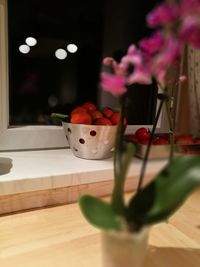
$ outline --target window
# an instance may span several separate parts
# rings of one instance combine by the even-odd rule
[[[98,77],[101,67],[101,59],[107,55],[112,55],[117,58],[121,56],[131,42],[136,42],[148,32],[145,26],[144,15],[153,6],[144,2],[136,3],[131,0],[125,0],[122,7],[121,1],[95,1],[89,0],[85,1],[77,0],[72,1],[58,0],[53,5],[46,0],[42,1],[36,0],[0,0],[0,95],[1,106],[0,125],[0,150],[16,149],[62,147],[67,145],[61,126],[52,125],[51,112],[67,113],[74,106],[88,100],[98,102],[99,107],[108,106],[116,107],[116,99],[98,89]],[[147,89],[143,86],[138,86],[134,90],[130,90],[128,123],[138,125],[151,124],[155,114],[156,106],[156,89],[153,85]],[[69,44],[77,45],[77,53],[70,53]],[[159,127],[163,128],[164,119],[161,119]],[[130,126],[127,131],[132,131],[134,126]]]

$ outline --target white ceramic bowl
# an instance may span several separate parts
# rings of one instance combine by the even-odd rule
[[[99,125],[93,125],[75,124],[63,122],[63,126],[67,140],[68,140],[70,147],[74,155],[80,158],[87,159],[102,159],[111,157],[115,142],[115,138],[117,127],[116,125],[109,126]]]

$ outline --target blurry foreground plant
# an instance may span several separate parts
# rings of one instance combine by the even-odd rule
[[[92,196],[83,196],[80,200],[80,207],[87,220],[93,225],[105,230],[115,230],[135,232],[139,230],[143,227],[149,225],[165,220],[176,211],[192,191],[200,185],[200,156],[184,156],[173,159],[173,136],[175,123],[175,119],[174,115],[171,111],[171,106],[172,98],[169,93],[166,81],[168,72],[170,66],[175,64],[180,58],[183,52],[185,45],[189,44],[196,48],[200,48],[200,0],[183,0],[179,1],[160,4],[153,9],[147,17],[147,22],[150,28],[158,29],[151,36],[140,41],[138,45],[131,45],[128,49],[127,53],[118,64],[113,58],[108,57],[104,59],[103,63],[112,67],[113,73],[102,73],[101,80],[101,84],[103,89],[111,93],[119,98],[121,105],[121,112],[116,139],[114,158],[114,186],[110,204]],[[126,205],[124,198],[124,186],[127,173],[130,163],[134,154],[135,148],[132,143],[123,143],[123,136],[124,132],[123,119],[125,112],[125,106],[127,86],[135,83],[144,84],[150,84],[154,79],[163,92],[157,96],[161,99],[153,126],[142,168],[137,191]],[[164,104],[167,110],[171,137],[171,151],[168,164],[162,169],[148,185],[142,188],[142,183],[145,173],[145,169],[151,145],[157,122]],[[181,75],[180,80],[186,79]]]

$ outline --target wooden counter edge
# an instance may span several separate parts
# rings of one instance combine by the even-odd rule
[[[21,193],[9,195],[0,196],[0,215],[8,214],[9,213],[28,210],[29,209],[46,207],[65,204],[76,202],[81,195],[85,194],[89,194],[97,196],[107,196],[111,194],[113,185],[113,181],[111,180],[105,181],[85,184],[75,185],[66,187],[51,189],[29,192]],[[128,178],[126,182],[125,189],[126,192],[134,192],[136,188],[137,184],[138,177],[133,176]],[[145,184],[149,182],[153,178],[153,174],[149,174],[149,175],[145,177]]]

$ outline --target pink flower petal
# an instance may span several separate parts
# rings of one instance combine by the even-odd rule
[[[147,22],[150,27],[154,27],[166,25],[174,22],[178,18],[179,14],[179,10],[177,5],[176,4],[172,4],[164,3],[155,7],[147,16]]]
[[[108,66],[113,64],[113,63],[115,60],[111,57],[105,57],[103,60],[103,64],[105,65],[109,65]]]
[[[181,16],[195,15],[199,15],[200,11],[200,1],[198,0],[182,0],[180,3],[180,12]]]
[[[128,79],[128,83],[129,85],[132,84],[136,83],[143,84],[150,84],[152,83],[152,79],[150,70],[147,68],[143,66],[137,66],[134,70],[132,74],[130,75]]]
[[[200,48],[200,22],[198,18],[194,16],[189,16],[185,17],[181,26],[179,34],[181,41],[185,42],[195,47],[196,48]]]
[[[164,65],[161,69],[161,67],[154,70],[154,76],[157,81],[161,84],[164,84],[165,83],[166,75],[168,68],[169,67],[164,67]]]
[[[128,55],[132,55],[136,53],[137,51],[137,50],[136,46],[132,44],[132,45],[129,46],[127,53]]]
[[[139,43],[140,47],[148,54],[151,55],[157,52],[163,47],[164,43],[164,39],[161,33],[159,32],[155,32],[150,38],[146,38],[142,39]]]
[[[109,92],[113,94],[114,95],[123,95],[126,91],[126,86],[125,88],[126,82],[126,81],[124,77],[122,76],[115,75],[107,73],[102,73],[101,76],[101,85],[104,90]]]
[[[141,64],[143,60],[142,58],[142,54],[138,54],[140,53],[133,55],[132,56],[128,55],[124,56],[121,61],[120,66],[126,67],[126,69],[131,65],[136,65]]]
[[[153,58],[149,63],[152,67],[153,76],[160,82],[163,82],[165,78],[167,71],[168,70],[170,65],[175,64],[177,60],[180,56],[182,45],[179,41],[171,37],[168,37],[166,40],[165,46],[160,53]]]

